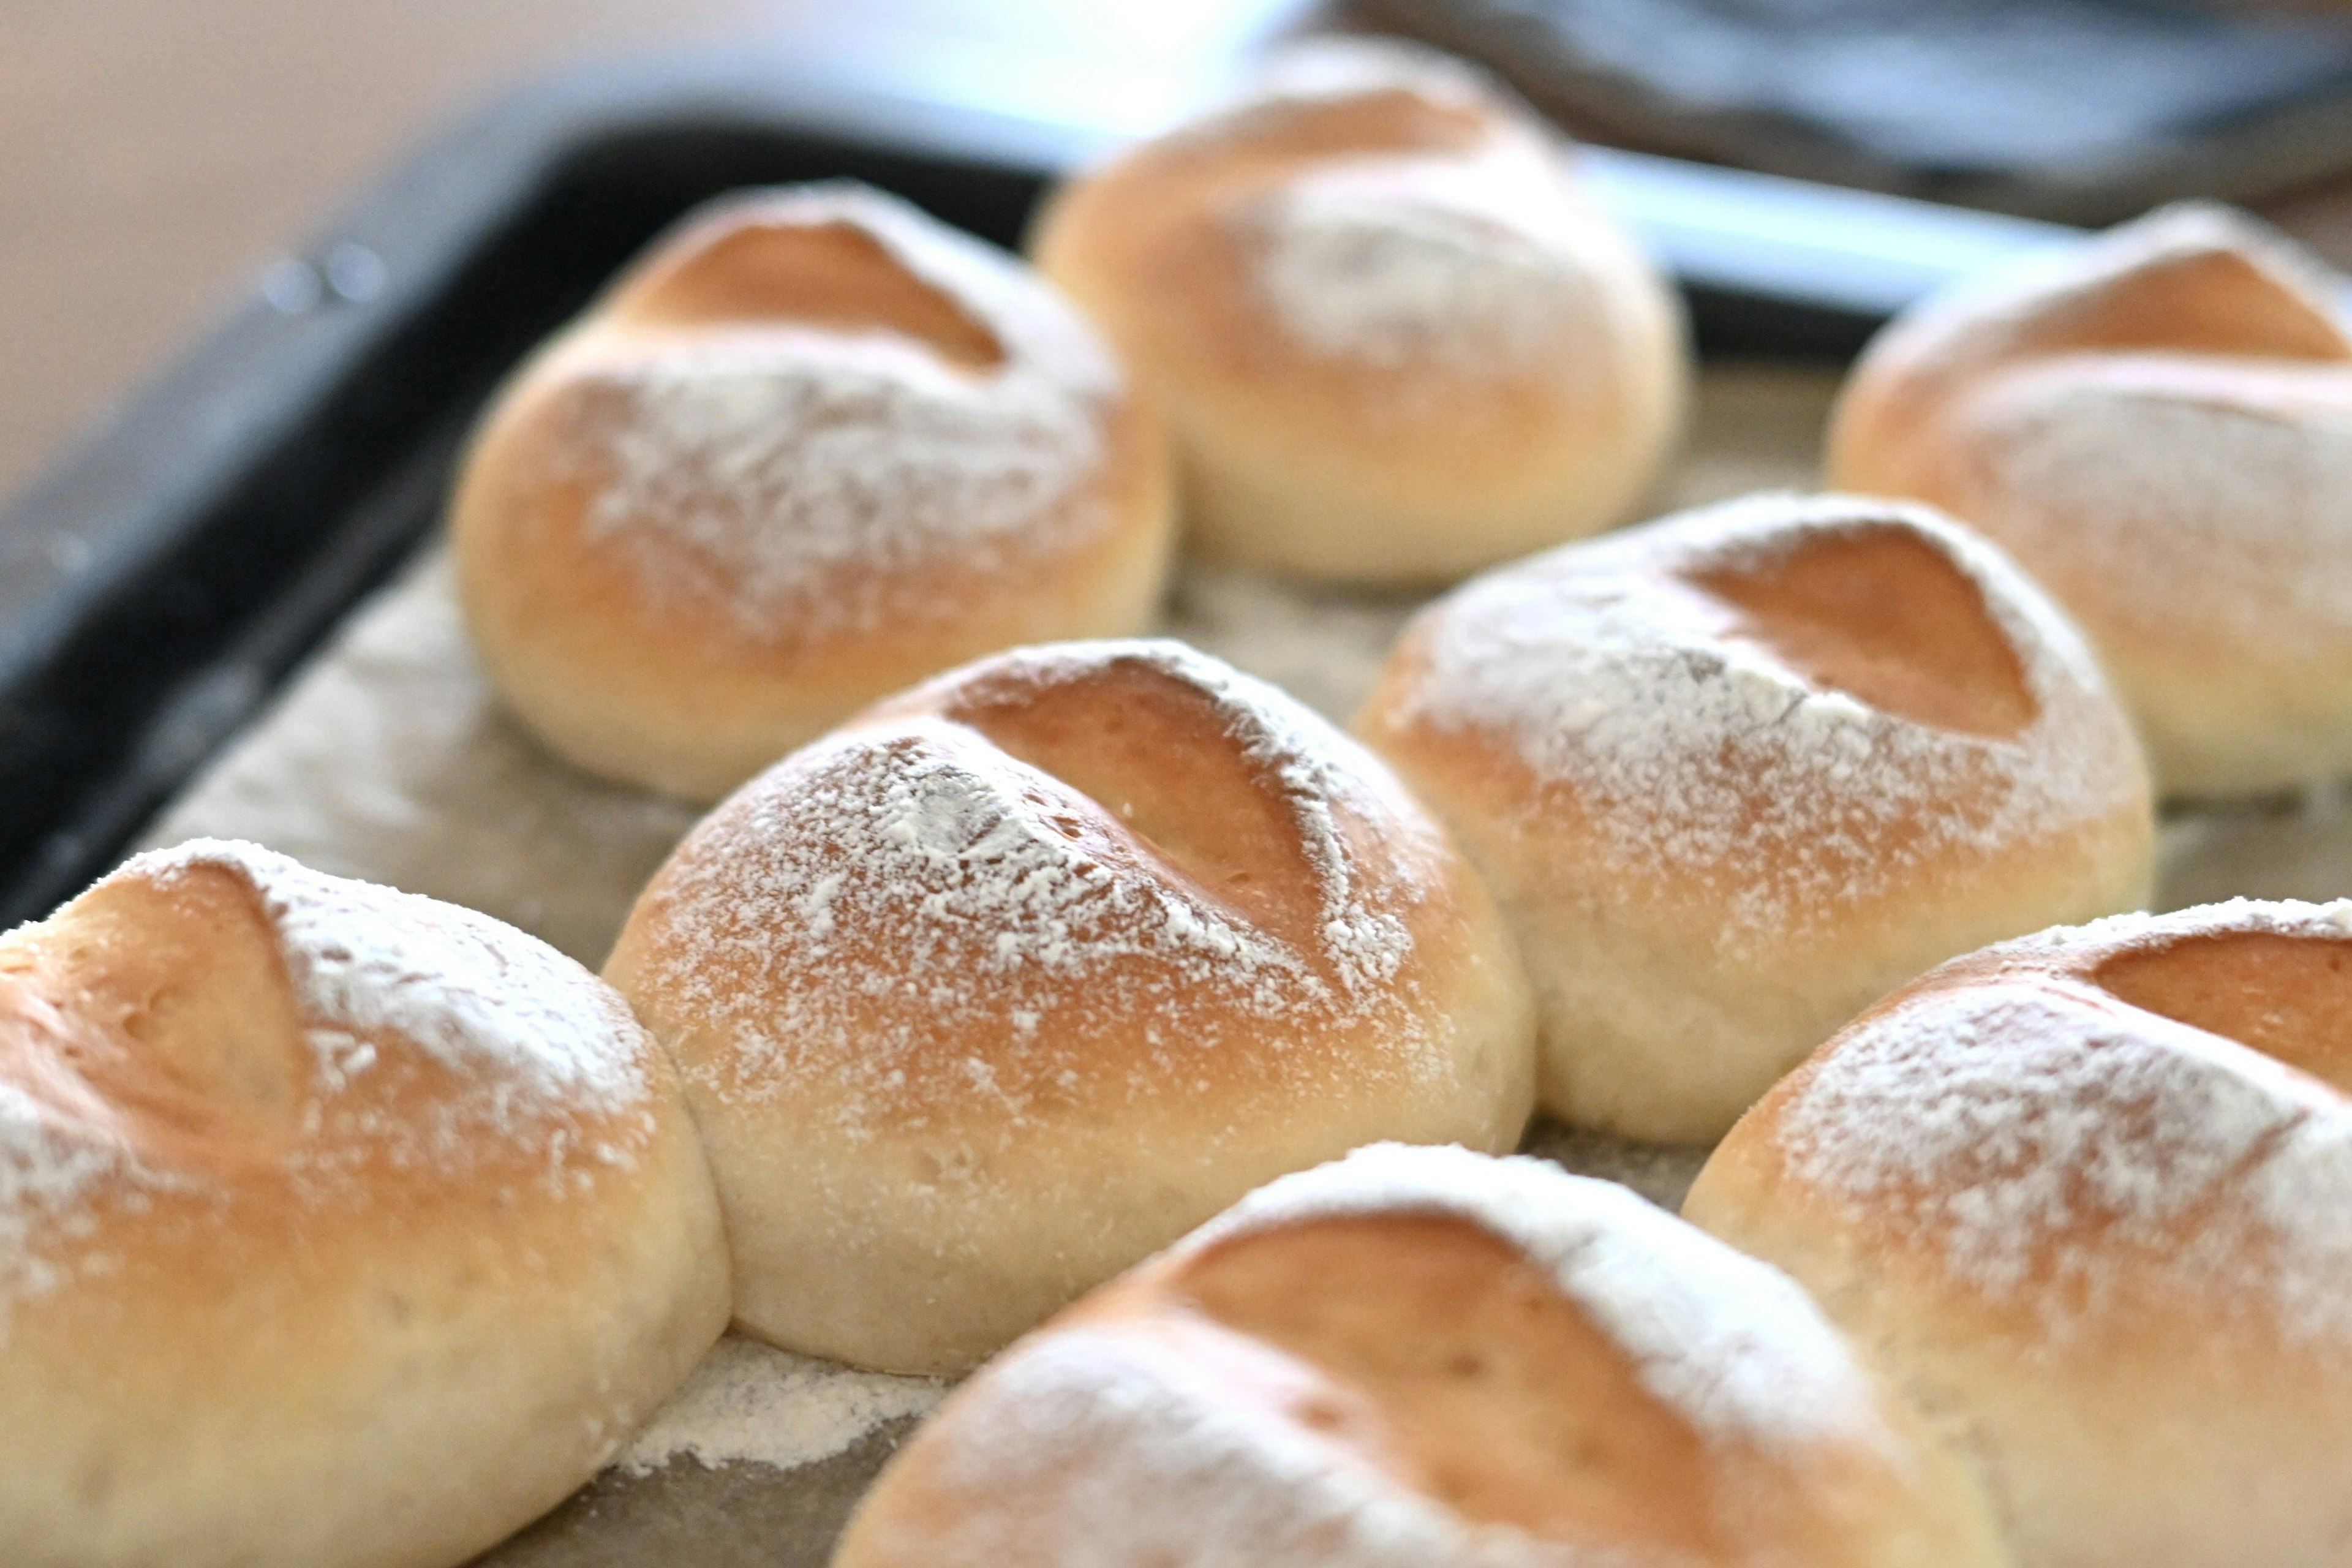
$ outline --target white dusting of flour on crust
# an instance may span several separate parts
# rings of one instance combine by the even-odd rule
[[[946,1394],[947,1384],[939,1379],[866,1372],[787,1352],[731,1334],[719,1341],[680,1389],[661,1407],[613,1463],[615,1469],[638,1477],[684,1458],[709,1469],[746,1462],[789,1470],[831,1458],[889,1421],[924,1415]]]
[[[2242,658],[2245,647],[2352,637],[2352,366],[2114,353],[2042,362],[1990,381],[1965,406],[1969,445],[1981,450],[1992,515],[2026,561],[2045,563],[2063,593],[2098,595],[2082,606],[2101,629],[2128,626],[2136,638],[2158,645],[2188,634]]]
[[[1578,257],[1555,223],[1544,225],[1524,189],[1510,191],[1473,170],[1389,159],[1349,160],[1296,179],[1248,208],[1244,220],[1257,247],[1255,278],[1278,321],[1291,335],[1323,353],[1388,367],[1431,363],[1459,370],[1503,371],[1577,357],[1577,332],[1597,307]]]
[[[1496,1159],[1456,1148],[1382,1143],[1265,1185],[1178,1244],[1179,1256],[1240,1236],[1333,1218],[1422,1214],[1462,1219],[1512,1245],[1549,1277],[1633,1362],[1644,1386],[1710,1438],[1769,1445],[1869,1436],[1880,1426],[1872,1391],[1839,1334],[1799,1286],[1777,1269],[1735,1251],[1619,1184],[1570,1174],[1549,1161],[1525,1156]]]
[[[1502,375],[1588,363],[1601,305],[1592,282],[1594,237],[1601,226],[1565,178],[1561,149],[1530,110],[1491,77],[1440,52],[1386,39],[1319,37],[1275,53],[1231,105],[1171,134],[1165,145],[1215,152],[1265,147],[1287,159],[1297,120],[1341,106],[1411,98],[1449,129],[1426,132],[1421,144],[1349,151],[1333,148],[1298,163],[1278,184],[1239,195],[1221,217],[1273,322],[1296,343],[1329,357],[1391,370],[1408,366],[1458,374]]]
[[[551,1179],[570,1163],[626,1163],[640,1116],[608,1125],[585,1147],[572,1131],[580,1113],[625,1116],[645,1102],[650,1043],[618,995],[578,965],[536,940],[473,911],[384,888],[326,876],[249,843],[203,839],[137,856],[105,879],[140,879],[163,887],[200,868],[220,868],[245,880],[259,896],[292,983],[317,1069],[306,1137],[285,1154],[286,1172],[304,1180],[329,1174],[360,1142],[392,1145],[394,1157],[462,1169],[484,1140],[528,1139],[547,1156]],[[104,1264],[84,1246],[97,1225],[86,1205],[102,1186],[134,1201],[185,1184],[183,1177],[142,1160],[110,1126],[110,1110],[66,1062],[48,1079],[47,1101],[0,1081],[0,1337],[7,1303],[58,1288],[68,1267],[47,1256],[62,1242],[85,1268]],[[400,1120],[344,1104],[344,1092],[378,1068],[380,1042],[410,1044],[470,1081],[465,1096]]]
[[[2270,296],[2260,308],[2267,315],[2283,304],[2300,307],[2315,328],[2333,323],[2340,277],[2282,232],[2237,209],[2215,203],[2179,202],[2091,237],[2037,244],[2011,263],[1958,281],[1888,330],[1886,357],[1925,380],[1963,388],[1987,369],[2059,351],[2101,317],[2110,298],[2120,292],[2139,298],[2131,344],[2116,347],[2127,355],[2204,355],[2206,341],[2178,346],[2179,322],[2200,339],[2214,287]],[[2206,294],[2204,309],[2184,312],[2166,310],[2147,285],[2168,278],[2183,295]],[[2352,359],[2352,344],[2337,324],[2336,335]]]
[[[1211,702],[1265,787],[1284,802],[1318,887],[1320,917],[1312,943],[1294,946],[1192,883],[1071,786],[1006,754],[976,731],[921,710],[854,725],[799,752],[705,820],[660,881],[664,934],[647,958],[646,987],[733,1037],[747,1093],[775,1092],[812,1070],[849,1092],[845,1114],[885,1121],[924,1041],[948,1029],[976,1041],[969,1076],[1015,1120],[1086,1063],[1027,1059],[1045,1023],[1144,1032],[1151,1061],[1138,1093],[1187,1083],[1227,1044],[1260,1049],[1373,1011],[1397,1016],[1389,1059],[1362,1058],[1363,1072],[1423,1070],[1425,1042],[1400,976],[1412,946],[1406,914],[1426,892],[1412,868],[1431,853],[1427,826],[1378,763],[1320,720],[1270,688],[1177,644],[1076,644],[1003,656],[977,669],[1047,688],[1132,659],[1189,685]],[[951,701],[957,674],[911,694],[901,706]]]
[[[583,523],[588,536],[623,551],[651,593],[712,605],[751,635],[772,637],[866,627],[951,609],[934,586],[928,598],[905,586],[909,574],[984,575],[1033,569],[1050,553],[1082,545],[1110,522],[1109,510],[1076,499],[1104,460],[1104,423],[1120,385],[1114,363],[1073,310],[1014,261],[888,197],[852,186],[823,186],[749,199],[774,226],[852,226],[878,242],[899,267],[954,301],[998,342],[1003,363],[976,369],[949,363],[929,345],[895,333],[798,325],[788,320],[631,332],[612,344],[586,337],[563,419],[571,431],[564,470],[593,486]]]
[[[1438,602],[1415,625],[1426,670],[1400,717],[1440,731],[1483,729],[1496,734],[1542,782],[1572,787],[1608,853],[1631,874],[1732,874],[1724,913],[1727,942],[1781,936],[1900,883],[1918,865],[1966,849],[1988,854],[2108,816],[2145,786],[2113,700],[2080,635],[2016,568],[1972,536],[1922,511],[1888,503],[1762,497],[1701,510],[1496,570]],[[1808,678],[1735,631],[1737,614],[1688,579],[1790,552],[1831,533],[1895,527],[1914,533],[1967,574],[2019,660],[2038,713],[2021,734],[2005,739],[1958,733],[1880,710]]]
[[[2232,1314],[2259,1309],[2294,1335],[2352,1340],[2352,1101],[2245,1047],[2126,1005],[2086,980],[2032,972],[2044,959],[2086,973],[2112,953],[2209,932],[2258,931],[2344,941],[2352,931],[2352,902],[2325,907],[2236,901],[2162,917],[2122,916],[2008,944],[2029,966],[2011,976],[1928,991],[1850,1031],[1806,1073],[1777,1128],[1793,1174],[1875,1228],[1914,1238],[1941,1258],[1951,1278],[1991,1300],[2029,1303],[2053,1336],[2155,1310],[2150,1289],[2168,1290]]]
[[[1931,399],[1905,442],[1949,453],[1956,508],[1979,520],[2090,622],[2092,632],[2187,660],[2225,656],[2234,662],[2352,629],[2352,347],[2336,305],[2344,279],[2282,233],[2231,207],[2185,202],[2084,241],[2053,247],[1940,294],[1894,329],[1864,373],[1882,404],[1899,395]],[[2255,324],[2233,354],[2211,324],[2231,313]],[[2263,353],[2284,339],[2294,354]]]
[[[778,635],[791,625],[866,627],[901,607],[887,584],[890,574],[938,568],[949,558],[982,577],[1013,570],[1045,541],[1072,531],[1055,514],[1097,462],[1100,438],[1084,405],[1034,382],[982,380],[891,342],[810,340],[802,344],[719,341],[676,348],[582,384],[578,437],[608,475],[586,515],[587,534],[625,548],[651,589],[717,604],[751,633]]]
[[[54,1115],[15,1085],[0,1081],[0,1348],[6,1344],[10,1306],[56,1289],[67,1279],[63,1267],[44,1253],[39,1238],[54,1230],[73,1238],[89,1235],[89,1217],[78,1212],[81,1201],[101,1182],[139,1173],[130,1155],[92,1127],[61,1124]]]
[[[164,884],[199,866],[225,869],[247,880],[260,895],[302,1008],[322,1075],[331,1087],[368,1069],[377,1054],[368,1037],[392,1036],[418,1046],[448,1068],[491,1081],[491,1092],[610,1112],[639,1102],[648,1091],[644,1068],[651,1046],[622,1000],[593,974],[538,940],[482,914],[421,896],[314,872],[288,857],[247,843],[198,839],[174,848],[142,853],[113,875]]]

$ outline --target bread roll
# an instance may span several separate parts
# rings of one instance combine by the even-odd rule
[[[2128,916],[2009,942],[1948,963],[1870,1011],[1765,1098],[1718,1150],[1689,1195],[1686,1215],[1711,1232],[1792,1272],[1919,1405],[1967,1438],[2014,1534],[2021,1568],[2315,1568],[2343,1563],[2352,1510],[2352,907],[2235,902],[2160,916]]]
[[[509,381],[475,438],[452,508],[461,590],[472,634],[506,701],[555,751],[593,773],[692,799],[709,801],[874,699],[984,651],[1043,638],[1139,632],[1151,622],[1165,574],[1172,516],[1163,440],[1091,328],[1018,262],[870,189],[834,184],[731,195],[692,214]]]
[[[1036,225],[1031,248],[1041,268],[1092,314],[1164,406],[1184,465],[1187,523],[1197,546],[1218,556],[1320,578],[1370,584],[1439,580],[1621,521],[1653,481],[1680,425],[1689,374],[1679,307],[1657,275],[1571,174],[1562,141],[1500,86],[1459,62],[1423,51],[1360,40],[1304,47],[1239,103],[1129,150],[1060,189]]]
[[[687,838],[639,900],[605,972],[683,1065],[728,1218],[741,1325],[782,1347],[893,1371],[961,1370],[1266,1179],[1382,1137],[1509,1149],[1521,1134],[1532,1096],[1532,1007],[1498,915],[1459,853],[1378,762],[1281,693],[1173,642],[1110,642],[1019,650],[972,665],[883,704],[748,784]]]
[[[1494,572],[1430,606],[1406,629],[1358,727],[1453,827],[1507,911],[1535,983],[1542,1013],[1541,1103],[1564,1120],[1643,1140],[1711,1142],[1781,1073],[1886,990],[1954,953],[2049,923],[2135,907],[2148,890],[2153,830],[2147,776],[2131,730],[2077,634],[2053,604],[1994,549],[1925,509],[1841,497],[1766,496],[1681,515]]]
[[[1969,1475],[1940,1451],[1914,1442],[1911,1418],[1877,1389],[1832,1327],[1786,1277],[1720,1246],[1626,1191],[1537,1161],[1385,1145],[1273,1184],[1024,1341],[955,1394],[898,1455],[851,1522],[834,1568],[1563,1568],[1590,1563],[1684,1568],[1940,1568],[2005,1563],[1992,1521]]]
[[[728,1321],[728,1280],[716,1197],[670,1068],[608,987],[538,942],[468,910],[317,873],[251,846],[203,840],[136,858],[50,918],[0,938],[0,1557],[16,1568],[447,1568],[513,1531],[588,1479],[688,1373]]]
[[[2219,208],[2171,208],[2016,274],[1937,296],[1902,317],[1872,343],[1840,399],[1830,437],[1830,480],[1842,489],[1916,498],[1939,505],[2002,543],[2080,619],[2141,726],[2158,783],[2168,793],[2211,795],[2282,788],[2352,771],[2352,343],[2337,318],[2342,283],[2254,221]]]

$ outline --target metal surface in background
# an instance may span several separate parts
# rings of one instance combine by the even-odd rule
[[[2206,0],[1354,0],[1357,14],[1488,62],[1546,110],[1608,141],[1785,174],[2011,211],[2106,222],[2189,195],[2250,201],[2352,167],[2352,24],[2331,7],[2212,4]]]
[[[358,200],[312,247],[267,270],[249,300],[103,430],[0,513],[0,925],[40,915],[108,867],[145,818],[248,718],[360,596],[383,578],[433,526],[465,428],[504,370],[578,309],[637,247],[695,202],[737,185],[846,175],[898,192],[947,221],[1011,246],[1051,175],[1183,110],[1186,90],[1062,82],[943,48],[909,49],[885,80],[814,62],[709,55],[566,76],[526,91],[445,132]],[[1601,194],[1684,285],[1704,354],[1844,357],[1887,315],[1941,282],[2074,236],[2063,228],[1643,156],[1590,150],[1582,155]]]

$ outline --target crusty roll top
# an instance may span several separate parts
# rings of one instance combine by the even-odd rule
[[[845,1541],[840,1568],[961,1563],[1379,1565],[1936,1563],[1997,1561],[1978,1499],[1941,1457],[1918,1450],[1839,1336],[1795,1285],[1617,1189],[1528,1159],[1493,1161],[1458,1150],[1378,1145],[1270,1186],[1020,1344],[951,1400],[882,1480]]]
[[[746,1093],[786,1072],[799,1093],[838,1099],[840,1115],[882,1126],[916,1115],[1082,1124],[1140,1094],[1199,1099],[1203,1107],[1277,1089],[1304,1094],[1336,1071],[1403,1075],[1439,1069],[1417,991],[1431,949],[1451,950],[1465,871],[1387,772],[1276,691],[1169,641],[1019,650],[887,702],[764,776],[697,829],[644,897],[612,969],[658,1027],[685,1015],[738,1048],[728,1074]],[[1378,1035],[1386,1048],[1345,1068],[1358,1031]],[[844,984],[845,973],[891,973],[889,985]],[[1213,1070],[1178,1068],[1176,1052]]]
[[[1832,429],[1829,465],[1834,483],[1869,489],[1864,479],[1900,475],[1909,464],[1932,460],[1906,449],[1936,436],[1927,426],[1948,401],[1970,395],[1980,379],[2033,360],[2120,355],[2164,361],[2206,359],[2310,368],[2352,364],[2352,347],[2316,268],[2266,227],[2227,208],[2185,204],[1948,296],[1906,316],[1874,340],[1843,398]]]
[[[1317,1362],[1347,1348],[1351,1330],[1380,1327],[1377,1307],[1354,1325],[1345,1316],[1357,1293],[1306,1265],[1316,1256],[1339,1260],[1384,1248],[1350,1245],[1388,1232],[1425,1237],[1452,1255],[1423,1277],[1439,1289],[1451,1281],[1468,1301],[1520,1296],[1533,1284],[1565,1313],[1537,1310],[1537,1331],[1520,1345],[1530,1360],[1612,1361],[1626,1381],[1629,1426],[1664,1416],[1693,1445],[1793,1453],[1814,1444],[1869,1443],[1879,1425],[1873,1392],[1838,1334],[1791,1280],[1718,1245],[1620,1185],[1572,1175],[1531,1156],[1496,1161],[1460,1149],[1379,1144],[1262,1188],[1184,1239],[1161,1260],[1168,1291],[1242,1332],[1285,1341]],[[1444,1313],[1416,1316],[1397,1349],[1432,1370],[1475,1379],[1490,1371],[1414,1342],[1446,1337]],[[1565,1389],[1528,1402],[1573,1419],[1580,1399]],[[1507,1399],[1535,1394],[1498,1367],[1493,1382]],[[1468,1342],[1485,1324],[1474,1311],[1455,1319],[1454,1331]],[[1370,1356],[1359,1370],[1371,1379],[1399,1369]],[[1590,1336],[1589,1351],[1570,1351],[1570,1340]]]
[[[1502,378],[1555,373],[1596,305],[1579,276],[1585,210],[1564,200],[1563,151],[1547,130],[1475,72],[1445,58],[1360,45],[1306,52],[1263,82],[1260,95],[1136,153],[1129,180],[1153,182],[1156,200],[1172,209],[1208,208],[1222,217],[1222,254],[1227,265],[1194,278],[1195,310],[1227,309],[1335,369],[1413,366],[1444,377]],[[1271,357],[1267,369],[1312,384],[1316,371]],[[1383,395],[1378,383],[1359,383],[1359,395]],[[1181,331],[1171,312],[1166,336]]]
[[[2145,819],[2147,785],[2137,750],[2082,639],[2055,606],[2000,554],[1927,510],[1853,498],[1770,496],[1719,506],[1496,571],[1435,605],[1407,631],[1360,726],[1413,775],[1439,777],[1451,816],[1491,813],[1496,833],[1579,837],[1625,874],[1727,917],[1724,942],[1785,945],[1810,931],[1836,934],[1859,909],[1914,896],[1922,864],[2030,858],[2087,825]]]
[[[1321,42],[1291,54],[1238,102],[1123,153],[1062,188],[1041,216],[1032,246],[1041,268],[1086,308],[1155,393],[1188,463],[1188,526],[1202,549],[1285,569],[1361,582],[1445,576],[1614,521],[1649,479],[1678,421],[1685,370],[1678,315],[1658,278],[1570,174],[1567,148],[1525,105],[1466,66],[1418,50],[1357,40]]]
[[[510,700],[564,752],[593,767],[688,795],[713,796],[874,697],[975,654],[1023,640],[1130,629],[1149,616],[1163,569],[1170,518],[1164,453],[1108,353],[1076,312],[1014,260],[878,193],[845,184],[753,193],[715,202],[667,239],[522,371],[481,431],[455,504],[460,558],[473,628]]]
[[[1124,397],[1116,366],[1080,321],[1005,258],[867,189],[823,185],[730,199],[665,245],[537,369],[548,383],[541,458],[582,507],[574,548],[635,579],[635,591],[687,629],[711,616],[731,635],[758,643],[813,644],[900,617],[938,618],[961,610],[949,579],[1002,570],[1109,524],[1105,419]]]
[[[561,1189],[640,1152],[654,1131],[654,1081],[668,1072],[620,998],[568,959],[483,915],[323,875],[251,846],[200,841],[136,858],[54,919],[0,938],[0,1086],[17,1174],[0,1228],[17,1280],[69,1277],[94,1231],[71,1217],[95,1205],[111,1209],[102,1249],[122,1247],[116,1226],[166,1223],[157,1194],[242,1196],[292,1209],[314,1200],[402,1205],[404,1192],[455,1197],[479,1181]]]
[[[1473,377],[1554,369],[1563,336],[1584,327],[1578,276],[1580,206],[1568,205],[1559,143],[1541,123],[1478,73],[1446,58],[1393,47],[1354,44],[1298,51],[1235,105],[1125,153],[1115,183],[1075,189],[1070,199],[1129,211],[1151,229],[1129,236],[1092,232],[1087,239],[1147,258],[1157,243],[1181,247],[1155,263],[1186,283],[1183,299],[1130,301],[1129,310],[1155,348],[1178,349],[1190,331],[1212,321],[1273,332],[1326,370],[1270,354],[1259,370],[1305,384],[1357,368],[1413,366]],[[1228,353],[1234,344],[1193,342],[1193,355]]]
[[[1827,1206],[1848,1246],[1927,1268],[2019,1334],[2095,1342],[2108,1332],[2179,1332],[2184,1316],[2223,1342],[2320,1342],[2352,1365],[2352,908],[2238,901],[2162,916],[2126,916],[2003,944],[1947,965],[1875,1009],[1774,1090],[1725,1145],[1691,1203],[1699,1218],[1726,1193],[1780,1192],[1783,1203]]]
[[[1830,434],[1829,477],[1839,488],[1928,500],[1991,535],[2080,619],[2144,727],[2160,783],[2174,792],[2221,793],[2276,788],[2341,773],[2352,761],[2352,707],[2343,694],[2352,662],[2352,346],[2337,316],[2336,279],[2252,220],[2197,207],[2168,210],[1997,279],[1930,299],[1873,342],[1841,397]]]

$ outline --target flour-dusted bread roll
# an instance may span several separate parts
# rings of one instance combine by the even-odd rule
[[[253,846],[204,840],[137,858],[47,920],[0,936],[0,1559],[16,1568],[446,1568],[525,1524],[589,1478],[683,1379],[728,1321],[728,1279],[716,1197],[671,1068],[607,986],[545,945],[470,910],[310,871]]]
[[[686,839],[638,901],[605,972],[682,1064],[728,1217],[741,1324],[787,1348],[898,1372],[965,1368],[1269,1178],[1381,1138],[1512,1148],[1528,1120],[1533,1087],[1531,1004],[1500,919],[1467,862],[1379,762],[1282,693],[1174,642],[1109,642],[1018,650],[970,666],[878,707],[748,784]]]
[[[1925,509],[1850,498],[1782,495],[1696,510],[1490,573],[1426,609],[1400,640],[1358,727],[1454,828],[1510,918],[1541,1003],[1541,1102],[1564,1120],[1646,1140],[1711,1142],[1782,1072],[1885,992],[1948,957],[2024,931],[2137,906],[2148,889],[2154,824],[2140,749],[2082,640],[2059,610],[1996,550]]]
[[[2219,208],[2171,208],[1990,283],[1968,285],[1916,306],[1874,341],[1839,401],[1830,440],[1830,479],[1841,489],[1918,498],[1943,507],[2002,543],[2080,619],[2144,731],[2158,783],[2168,792],[2214,794],[2275,789],[2352,772],[2352,345],[2340,321],[2342,282],[2253,220]]]
[[[1993,1568],[2007,1562],[1980,1489],[1874,1382],[1831,1324],[1786,1276],[1723,1247],[1617,1185],[1572,1176],[1542,1161],[1385,1145],[1273,1184],[1134,1272],[1096,1292],[977,1374],[902,1448],[851,1522],[835,1568]]]
[[[1965,1437],[2013,1532],[2021,1568],[2336,1568],[2352,1531],[2352,906],[2238,902],[2049,931],[1955,961],[1884,1002],[1773,1090],[1717,1151],[1687,1200],[1689,1218],[1794,1274],[1919,1404]]]
[[[1030,247],[1042,269],[1094,316],[1163,405],[1183,464],[1187,526],[1199,547],[1223,557],[1322,578],[1372,584],[1443,579],[1621,521],[1654,479],[1680,425],[1689,372],[1678,303],[1573,174],[1566,144],[1503,88],[1456,60],[1404,47],[1358,40],[1302,47],[1242,101],[1129,150],[1061,188],[1039,221]]]
[[[1020,262],[873,190],[829,184],[731,195],[688,217],[509,383],[475,439],[451,518],[464,601],[474,637],[505,700],[555,751],[594,773],[689,798],[711,800],[872,700],[979,654],[1032,640],[1138,632],[1150,624],[1163,583],[1173,517],[1162,439],[1092,328]]]

